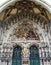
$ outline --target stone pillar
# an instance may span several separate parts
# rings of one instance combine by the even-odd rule
[[[9,65],[12,65],[12,60],[10,60]]]
[[[41,54],[41,47],[39,47],[39,53],[40,61],[40,65],[42,65]]]
[[[1,62],[1,65],[7,65],[7,63],[5,62]]]
[[[28,48],[26,47],[25,46],[22,50],[22,65],[29,65],[29,55],[30,53]]]
[[[47,65],[47,60],[44,60],[44,65]]]
[[[42,60],[42,65],[44,65],[44,60],[42,58],[41,62]]]
[[[50,65],[51,65],[51,59],[50,61]]]
[[[50,65],[50,61],[47,61],[47,65]]]
[[[40,58],[40,65],[42,65],[42,60]]]

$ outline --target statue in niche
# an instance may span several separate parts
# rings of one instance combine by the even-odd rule
[[[25,46],[22,50],[22,54],[23,58],[28,58],[30,53],[28,48],[26,47]]]

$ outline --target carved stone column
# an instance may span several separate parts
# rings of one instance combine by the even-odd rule
[[[29,58],[30,54],[29,50],[26,46],[26,44],[22,50],[22,64],[25,65],[29,65]]]

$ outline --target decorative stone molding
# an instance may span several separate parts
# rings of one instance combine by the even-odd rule
[[[40,13],[37,14],[37,12],[35,12],[34,8],[33,10],[33,5],[32,7],[32,9],[28,9],[29,12],[27,13],[27,6],[29,8],[27,5],[25,9],[25,6],[22,7],[22,5],[21,6],[21,10],[18,9],[16,6],[18,5],[17,4],[17,1],[18,1],[22,2],[19,0],[16,1],[16,0],[10,0],[4,4],[1,6],[0,5],[1,9],[0,7],[0,12],[4,11],[4,17],[2,21],[0,21],[0,28],[1,26],[0,33],[1,31],[0,36],[1,51],[1,61],[3,57],[6,61],[7,58],[8,61],[9,58],[8,57],[9,56],[12,56],[10,57],[12,61],[13,48],[17,45],[21,46],[23,50],[23,57],[24,55],[23,61],[25,58],[27,53],[27,57],[29,57],[29,54],[28,56],[30,46],[34,45],[37,46],[37,47],[39,50],[40,61],[42,61],[41,65],[42,64],[44,64],[42,63],[46,64],[45,61],[46,59],[48,62],[49,58],[51,61],[50,56],[50,50],[51,52],[50,48],[50,44],[49,37],[50,39],[49,31],[49,27],[48,29],[49,25],[49,19],[47,14],[46,9],[50,12],[51,12],[51,7],[50,9],[51,6],[50,6],[46,4],[44,4],[44,1],[40,0],[30,0],[32,1],[32,2],[31,2],[30,3],[32,6],[32,3],[36,2],[37,4],[38,2],[38,5],[34,4],[34,6],[38,9],[40,8]],[[25,24],[25,26],[24,24],[27,20],[28,17],[28,22],[27,22],[28,24],[27,29],[28,27],[32,29],[34,33],[36,31],[37,34],[36,35],[38,34],[39,37],[37,38],[41,38],[37,40],[33,39],[32,41],[32,38],[28,39],[27,38],[25,33],[24,37],[20,38],[17,38],[17,30],[20,30],[21,28],[21,31],[25,29],[23,28],[26,27],[27,24]],[[13,2],[16,2],[16,5],[15,5],[13,6],[10,6],[11,5],[12,5]],[[15,11],[14,6],[16,7],[16,15],[15,12],[13,15],[14,9]],[[7,54],[9,55],[7,56],[4,54],[7,52],[11,53],[9,54],[11,55]],[[12,35],[16,35],[16,37],[11,37],[9,36],[14,36]],[[38,7],[38,6],[42,5],[42,7]],[[12,40],[12,42],[10,38],[14,38]],[[22,13],[24,11],[25,12],[26,12],[26,14],[24,13]],[[26,6],[27,4],[27,3],[25,0]],[[24,54],[24,53],[26,50],[27,52]],[[14,34],[15,32],[16,29],[16,34]],[[21,18],[20,16],[20,12],[21,14]],[[21,4],[24,4],[24,2],[22,3]],[[22,8],[24,10],[22,11]],[[12,14],[10,14],[11,11]],[[8,5],[9,7],[7,8]],[[19,25],[22,24],[23,24],[23,25]],[[18,6],[20,6],[19,4]],[[9,18],[8,16],[9,14]],[[24,17],[25,15],[25,19]],[[23,20],[24,22],[22,22]],[[32,28],[33,26],[33,30]],[[8,47],[8,51],[7,49]],[[5,58],[5,56],[7,57]],[[24,63],[26,63],[25,61]]]
[[[50,0],[45,1],[43,0],[30,0],[38,3],[44,7],[51,13],[51,7]],[[4,0],[2,4],[0,3],[1,4],[0,7],[0,12],[1,12],[8,6],[12,3],[17,1],[21,1],[19,0],[6,0],[4,3]]]

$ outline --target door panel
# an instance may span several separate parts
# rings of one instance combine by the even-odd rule
[[[30,65],[40,65],[39,51],[38,48],[34,46],[31,46],[30,49]]]
[[[12,65],[22,65],[22,63],[21,52],[22,51],[21,47],[18,46],[14,48],[13,51],[12,63]]]

